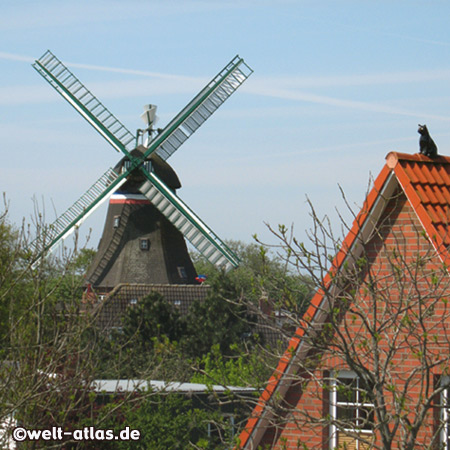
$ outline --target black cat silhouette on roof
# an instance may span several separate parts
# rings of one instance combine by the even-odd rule
[[[418,133],[421,135],[419,141],[420,153],[430,158],[434,158],[438,156],[438,150],[436,145],[429,133],[426,125],[422,125],[418,124]]]

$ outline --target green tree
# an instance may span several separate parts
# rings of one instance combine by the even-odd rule
[[[241,261],[239,266],[225,274],[210,263],[200,254],[192,254],[197,272],[207,276],[206,283],[211,285],[218,294],[229,300],[234,300],[242,298],[251,303],[258,304],[262,297],[268,298],[275,309],[286,309],[292,313],[299,315],[305,311],[314,291],[314,285],[311,277],[302,275],[291,270],[291,266],[282,258],[269,251],[267,246],[255,243],[247,244],[237,241],[231,241],[227,244],[237,255]]]
[[[197,358],[201,358],[209,352],[212,346],[218,346],[223,355],[238,355],[240,351],[239,347],[243,342],[250,343],[258,339],[253,330],[252,318],[245,304],[241,304],[224,301],[221,297],[213,293],[203,301],[194,303],[186,316],[181,316],[177,309],[169,303],[158,293],[153,293],[139,301],[136,306],[129,308],[122,321],[123,327],[104,340],[103,355],[103,375],[113,376],[109,369],[113,359],[117,362],[111,366],[120,368],[120,372],[114,376],[138,377],[154,368],[152,373],[166,379],[189,380],[192,375],[192,368]],[[169,373],[171,367],[174,373]]]
[[[9,222],[7,207],[0,215],[0,406],[0,418],[2,422],[12,415],[27,428],[41,428],[59,426],[67,429],[88,414],[93,400],[88,388],[94,375],[96,341],[91,339],[94,320],[83,308],[81,293],[83,259],[90,253],[71,254],[68,258],[60,259],[44,257],[34,268],[30,263],[35,255],[29,250],[30,237],[25,226],[18,228]],[[25,447],[36,448],[36,442],[28,442]]]
[[[118,330],[114,330],[108,335],[99,335],[99,345],[97,373],[99,377],[108,378],[146,378],[151,374],[158,379],[183,381],[189,379],[190,375],[185,374],[190,371],[191,362],[180,352],[179,341],[184,338],[186,331],[186,326],[177,309],[167,302],[159,293],[153,292],[139,301],[136,305],[128,309],[122,320],[123,326]]]
[[[170,341],[177,341],[182,337],[185,332],[185,326],[177,309],[167,302],[161,294],[154,292],[139,301],[135,307],[129,308],[127,313],[124,317],[123,322],[122,334],[126,340],[133,340],[133,344],[138,346],[143,349],[152,349],[155,338],[159,340],[166,338]]]
[[[235,355],[239,353],[239,347],[244,344],[251,344],[256,342],[258,338],[255,328],[255,317],[250,313],[245,301],[227,301],[219,292],[224,289],[229,294],[229,286],[221,285],[218,290],[213,290],[209,296],[203,301],[194,303],[185,318],[186,328],[186,334],[182,342],[182,347],[185,354],[193,358],[197,358],[207,354],[213,346],[218,346],[222,355]]]
[[[123,416],[123,422],[118,425],[115,419],[111,420],[108,426],[115,428],[117,433],[126,426],[140,431],[140,440],[135,442],[129,441],[117,443],[116,449],[130,449],[177,450],[199,448],[215,448],[209,446],[209,440],[207,431],[209,422],[215,419],[220,419],[216,413],[195,407],[193,400],[182,395],[162,393],[155,395],[148,395],[141,401],[137,401],[122,408]],[[110,444],[104,448],[111,448]]]
[[[271,374],[273,365],[276,361],[270,361],[266,354],[258,350],[258,348],[245,352],[241,350],[237,356],[226,356],[221,353],[219,345],[212,345],[210,352],[200,358],[197,371],[192,377],[191,382],[210,385],[233,386],[243,387],[248,386],[259,388],[263,388]]]

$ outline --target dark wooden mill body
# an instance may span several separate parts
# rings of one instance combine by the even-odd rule
[[[139,171],[133,171],[123,186],[111,196],[103,232],[98,248],[97,254],[87,274],[86,281],[97,293],[107,293],[120,284],[195,284],[197,275],[187,249],[184,237],[150,201],[138,189],[146,181]],[[182,186],[178,177],[170,165],[154,153],[147,160],[155,174],[174,192]],[[125,156],[113,170],[120,173],[129,160]],[[131,153],[144,152],[145,147],[139,147]]]

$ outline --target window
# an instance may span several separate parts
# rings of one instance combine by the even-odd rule
[[[113,227],[115,228],[119,228],[120,224],[120,216],[114,216],[113,223]]]
[[[237,427],[235,423],[235,419],[233,414],[227,413],[221,413],[222,420],[218,422],[216,421],[208,423],[207,434],[212,443],[218,446],[225,441],[231,441],[234,437],[237,431]]]
[[[113,326],[109,328],[109,339],[114,339],[116,333],[122,333],[123,329],[123,327],[119,326]]]
[[[185,268],[186,267],[178,266],[177,268],[179,276],[184,280],[188,279],[187,278],[187,274]]]
[[[367,393],[370,389],[352,372],[348,371],[339,371],[332,380],[330,394],[330,414],[332,421],[330,428],[330,449],[345,448],[353,450],[366,450],[370,446],[357,438],[357,434],[366,440],[371,438],[373,434],[374,414],[374,406],[367,397]]]
[[[441,428],[440,435],[440,442],[443,450],[450,450],[450,387],[449,385],[450,381],[450,377],[444,376],[441,380],[442,385],[446,386],[446,389],[443,390],[441,394],[441,399],[440,424]]]
[[[140,239],[140,249],[143,251],[148,251],[149,249],[149,239],[147,238],[143,238],[145,239]]]

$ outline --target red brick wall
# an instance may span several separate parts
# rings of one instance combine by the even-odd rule
[[[439,354],[450,354],[450,339],[447,335],[449,309],[441,299],[450,294],[448,279],[431,244],[424,234],[423,229],[405,196],[401,193],[394,197],[387,206],[380,220],[380,225],[364,248],[368,263],[360,279],[355,300],[340,322],[339,329],[355,347],[355,354],[370,368],[374,363],[372,347],[364,343],[371,336],[362,319],[378,324],[377,328],[380,332],[378,348],[386,351],[391,350],[391,344],[395,341],[395,349],[389,370],[398,389],[403,387],[403,382],[419,364],[420,358],[414,355],[424,338],[423,329],[414,315],[423,316],[424,327],[432,338],[427,340],[431,358],[436,359]],[[269,426],[260,445],[276,449],[320,448],[328,449],[329,428],[319,421],[329,412],[329,391],[322,386],[329,370],[348,367],[339,354],[329,351],[323,357],[311,376],[300,377],[303,383],[294,383],[288,391],[284,401],[278,407],[278,419]],[[410,411],[410,419],[413,420],[417,410],[419,390],[422,385],[417,376],[408,390],[406,411]],[[427,444],[431,442],[436,419],[436,411],[430,410],[426,423],[419,435],[419,441]],[[443,368],[438,366],[433,372],[430,387],[432,388]],[[413,325],[408,325],[405,310],[411,320],[416,320]],[[395,334],[401,319],[405,325]],[[380,329],[380,323],[389,323],[386,329]],[[372,295],[370,286],[376,286]],[[348,290],[344,298],[349,299]],[[380,444],[379,435],[375,443]],[[394,442],[393,449],[399,448]],[[422,302],[417,300],[423,295]]]

